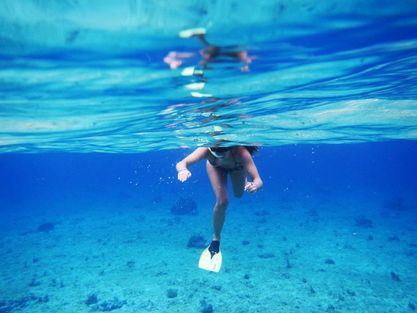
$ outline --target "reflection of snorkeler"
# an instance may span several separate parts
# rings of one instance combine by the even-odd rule
[[[220,47],[210,44],[205,37],[206,32],[204,28],[198,28],[181,31],[179,35],[182,38],[187,38],[196,37],[205,47],[199,52],[202,57],[200,64],[205,67],[217,58],[222,57],[227,57],[238,60],[244,64],[240,69],[243,71],[249,71],[249,65],[252,61],[252,59],[248,54],[246,50],[241,50],[237,47]],[[177,52],[171,51],[164,59],[165,63],[169,64],[171,69],[175,69],[181,66],[184,60],[187,58],[193,57],[196,54],[192,53],[182,52]]]

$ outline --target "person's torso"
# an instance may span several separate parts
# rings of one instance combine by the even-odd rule
[[[209,150],[207,157],[209,163],[215,167],[220,167],[226,169],[231,169],[240,168],[242,165],[240,158],[237,154],[236,150],[233,149],[228,151],[221,157],[217,157]]]

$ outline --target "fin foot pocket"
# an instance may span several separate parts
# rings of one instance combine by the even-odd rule
[[[201,269],[209,271],[218,272],[220,271],[222,263],[222,255],[220,251],[212,253],[213,252],[209,250],[208,246],[202,253],[199,260],[198,267]]]

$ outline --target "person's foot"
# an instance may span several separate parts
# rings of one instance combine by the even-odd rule
[[[212,240],[208,249],[211,255],[212,258],[215,254],[219,253],[220,249],[219,251],[220,242],[217,240]]]

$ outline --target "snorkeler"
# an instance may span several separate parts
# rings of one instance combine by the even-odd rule
[[[249,71],[249,65],[252,61],[252,59],[248,54],[246,50],[242,50],[237,46],[225,47],[221,47],[210,44],[205,37],[207,31],[203,28],[195,28],[181,31],[178,35],[182,38],[187,38],[196,37],[205,47],[199,51],[202,58],[200,62],[203,68],[206,68],[208,64],[215,60],[217,58],[224,57],[228,57],[232,59],[235,59],[245,64],[239,68],[243,72]],[[185,59],[193,57],[196,54],[188,52],[178,52],[172,51],[164,58],[164,62],[168,64],[172,70],[180,67]]]
[[[209,247],[205,249],[200,258],[199,267],[208,270],[218,272],[221,266],[222,258],[220,250],[220,245],[221,233],[225,218],[225,212],[228,205],[227,182],[227,177],[230,176],[233,188],[233,192],[236,197],[241,197],[245,191],[252,193],[257,192],[263,185],[262,181],[252,157],[252,155],[257,149],[257,147],[249,146],[235,146],[231,147],[226,147],[198,148],[182,160],[176,164],[176,169],[178,173],[178,180],[184,182],[191,177],[190,166],[203,159],[207,159],[206,166],[207,173],[216,198],[216,202],[213,209],[213,236]],[[251,180],[247,181],[247,174],[249,174]]]

